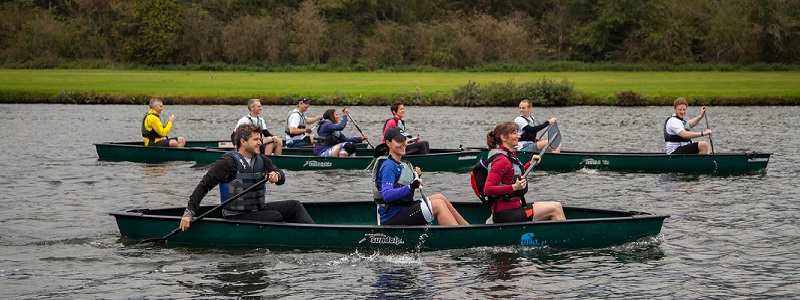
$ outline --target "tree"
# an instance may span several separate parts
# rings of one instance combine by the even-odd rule
[[[300,64],[318,64],[322,62],[322,58],[328,51],[329,43],[327,39],[328,35],[328,26],[325,22],[318,7],[311,1],[308,0],[303,2],[298,10],[290,14],[292,42],[290,45],[290,50],[295,57],[295,63]]]

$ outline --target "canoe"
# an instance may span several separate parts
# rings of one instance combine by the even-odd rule
[[[689,173],[727,175],[731,175],[764,172],[767,166],[771,153],[760,153],[756,152],[742,153],[719,153],[712,155],[685,154],[681,155],[667,155],[663,153],[642,153],[600,152],[563,151],[559,153],[546,153],[540,164],[536,166],[534,170],[555,171],[572,171],[582,169],[588,169],[633,172],[672,173]],[[523,161],[529,161],[533,155],[538,153],[518,151],[517,156]],[[485,159],[488,155],[488,150],[484,148],[469,148],[473,149],[481,149],[480,157]]]
[[[99,160],[108,161],[129,161],[134,162],[157,163],[171,161],[193,161],[194,157],[192,151],[197,149],[218,148],[233,148],[229,140],[227,141],[187,141],[184,148],[162,147],[145,147],[142,141],[134,142],[115,142],[95,143],[95,145]]]
[[[158,163],[172,161],[194,161],[194,151],[204,151],[208,149],[223,151],[227,151],[234,148],[232,144],[229,140],[218,140],[216,141],[187,141],[184,148],[160,147],[145,147],[142,141],[134,142],[115,142],[95,143],[98,159],[104,161],[123,161],[153,163]],[[284,153],[291,154],[301,154],[312,153],[313,147],[297,147],[295,148],[284,148]],[[366,144],[357,144],[358,151],[367,151]],[[370,156],[373,151],[369,150]]]
[[[381,249],[426,250],[505,246],[544,247],[562,249],[603,248],[658,236],[667,215],[657,215],[641,212],[568,207],[564,208],[567,220],[494,224],[483,224],[488,216],[489,208],[480,202],[453,202],[454,206],[471,225],[455,226],[376,226],[376,205],[370,201],[332,201],[303,203],[307,210],[317,224],[271,223],[223,219],[219,213],[212,214],[192,225],[191,229],[177,234],[169,239],[167,243],[176,245],[322,249]],[[115,218],[122,237],[137,241],[165,236],[178,226],[185,206],[159,209],[135,209],[111,213]],[[203,213],[213,206],[204,206],[199,213]]]
[[[374,160],[371,149],[359,149],[356,156],[346,157],[321,157],[313,156],[310,152],[304,155],[296,155],[286,154],[278,156],[269,156],[273,163],[281,169],[297,171],[307,170],[366,169],[372,166]],[[477,160],[480,150],[444,149],[434,149],[428,154],[422,155],[409,155],[402,157],[415,166],[419,166],[425,171],[440,171],[463,172],[471,170]],[[194,160],[198,165],[213,163],[227,151],[209,149],[204,151],[194,151]]]

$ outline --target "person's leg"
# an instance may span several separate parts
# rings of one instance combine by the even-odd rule
[[[283,217],[286,222],[297,223],[303,223],[314,224],[313,220],[302,205],[302,203],[296,200],[284,200],[286,201],[267,202],[265,205],[263,210],[274,210],[279,212]]]
[[[704,141],[701,141],[697,143],[698,145],[698,154],[711,154],[711,149],[709,143],[708,143]]]
[[[283,142],[280,138],[276,136],[272,136],[275,146],[273,150],[275,155],[282,155],[282,148]]]
[[[436,194],[429,197],[434,214],[438,223],[445,226],[452,225],[468,225],[468,222],[461,216],[447,199],[441,194]]]
[[[427,141],[422,141],[413,143],[407,145],[406,150],[406,155],[422,155],[430,153],[429,149],[429,145]]]
[[[255,211],[241,214],[229,217],[229,219],[244,220],[248,220],[264,222],[284,222],[282,215],[278,211],[272,210],[268,210],[264,211]]]
[[[533,221],[550,220],[566,220],[561,203],[553,201],[549,201],[545,202],[535,202],[533,205],[534,213],[533,217]]]
[[[260,153],[267,155],[271,155],[274,153],[274,149],[276,145],[270,137],[266,137],[262,139],[262,152]]]

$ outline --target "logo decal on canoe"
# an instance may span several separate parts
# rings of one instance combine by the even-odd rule
[[[584,160],[583,158],[582,164],[586,165],[590,165],[601,166],[599,165],[605,166],[609,165],[609,161],[607,160],[597,160],[590,158],[585,158]]]
[[[477,159],[477,156],[460,156],[459,155],[458,160],[473,160]]]
[[[359,244],[369,240],[369,243],[374,244],[392,244],[397,245],[404,244],[404,242],[401,238],[393,236],[388,236],[384,234],[380,233],[376,233],[374,234],[365,234],[365,237],[360,240]]]
[[[305,161],[303,167],[332,167],[332,162],[326,161],[321,161],[323,162],[312,160],[308,161]]]
[[[534,239],[534,234],[532,233],[526,233],[521,236],[521,241],[520,245],[522,246],[541,247],[545,246],[546,242],[547,241],[541,241],[541,243],[538,239]]]

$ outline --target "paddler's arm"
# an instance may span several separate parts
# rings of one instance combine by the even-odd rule
[[[236,175],[236,165],[232,156],[224,155],[215,162],[195,188],[193,192],[189,197],[186,209],[181,220],[180,226],[182,230],[188,229],[191,221],[198,211],[202,199],[206,196],[208,192],[232,174]]]

